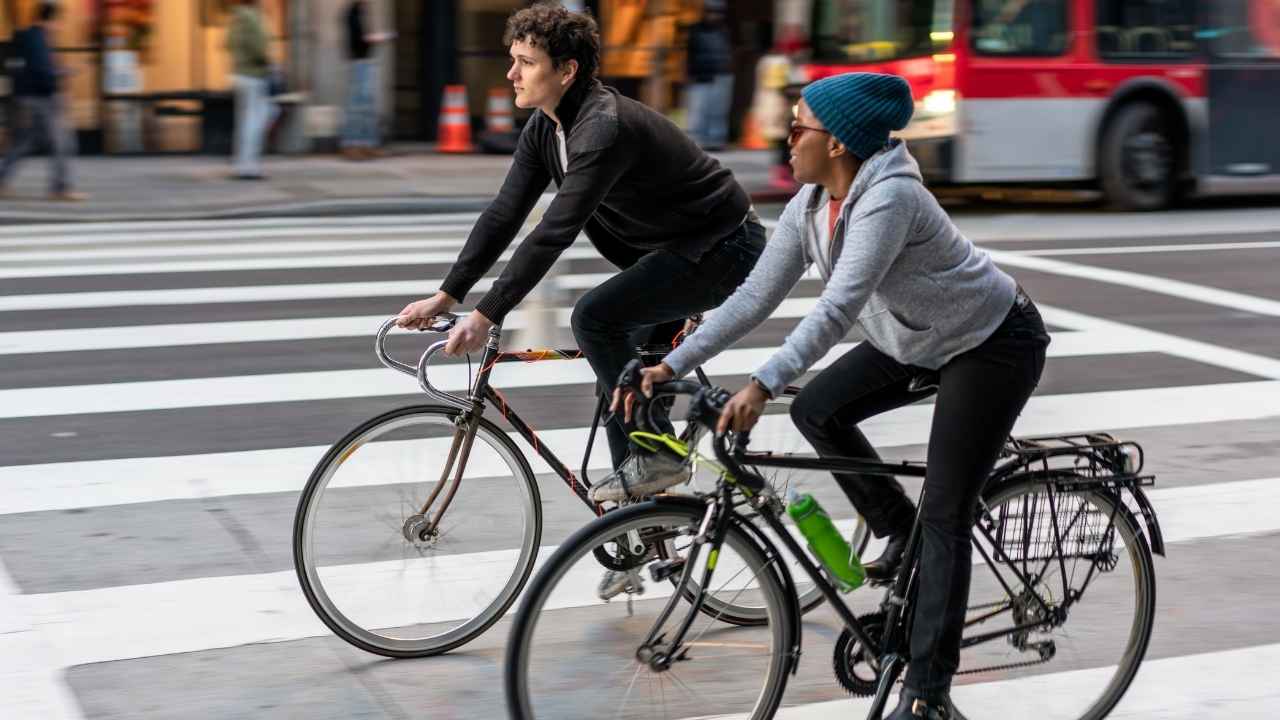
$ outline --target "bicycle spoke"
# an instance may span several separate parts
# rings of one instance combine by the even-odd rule
[[[704,696],[690,688],[675,672],[673,668],[666,673],[671,676],[673,683],[681,688],[693,699],[699,701],[704,701]]]
[[[619,706],[618,711],[614,716],[615,720],[622,717],[622,712],[625,708],[636,682],[645,667],[640,663],[636,661],[636,669],[632,676],[631,682],[628,685],[627,690],[623,697],[622,701]]]
[[[718,621],[723,614],[723,609],[713,616],[709,617],[700,632],[690,641],[686,642],[686,645],[697,643],[706,633],[711,627],[714,622]],[[731,605],[735,603],[744,592],[748,589],[749,585],[744,585],[725,605]],[[748,568],[744,565],[738,572],[720,587],[724,587]],[[761,569],[765,569],[774,561],[770,560]],[[753,579],[758,579],[758,575],[753,575]]]

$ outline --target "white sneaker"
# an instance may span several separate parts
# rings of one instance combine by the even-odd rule
[[[672,486],[689,481],[691,473],[687,464],[665,452],[639,452],[631,454],[610,476],[591,489],[591,499],[597,503],[610,501],[619,502],[628,498],[637,498],[654,494]]]
[[[634,569],[625,571],[607,570],[598,587],[598,596],[606,602],[619,594],[626,592],[630,595],[644,593],[643,581],[638,569]]]

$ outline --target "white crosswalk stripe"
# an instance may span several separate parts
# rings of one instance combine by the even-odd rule
[[[242,575],[26,596],[16,602],[18,612],[51,629],[46,635],[58,655],[75,665],[316,636],[326,633],[299,592],[293,571],[255,575]],[[1275,477],[1197,487],[1153,491],[1151,495],[1167,528],[1164,539],[1173,544],[1218,536],[1271,533],[1280,530],[1280,516],[1257,513],[1240,526],[1226,527],[1217,518],[1237,515],[1254,503],[1272,507],[1280,502],[1280,485]],[[483,570],[488,566],[508,567],[517,550],[456,554],[431,563],[434,578],[447,577],[450,597],[468,598],[472,586],[481,587],[491,582]],[[574,591],[565,593],[562,608],[600,604],[593,590],[599,574],[574,579]],[[369,584],[369,578],[385,571],[376,564],[349,567],[341,582],[357,588]],[[429,623],[460,619],[454,606],[443,604],[418,617],[419,622]],[[191,608],[203,605],[222,608],[221,612],[192,624]],[[670,586],[654,586],[645,595],[659,598]],[[404,620],[386,616],[385,626],[404,624]],[[538,555],[545,559],[555,548],[545,546]]]
[[[224,649],[247,654],[253,645],[328,636],[301,594],[294,572],[269,564],[249,572],[197,555],[194,569],[175,556],[128,579],[108,580],[90,567],[52,569],[42,577],[20,555],[34,550],[33,522],[73,535],[89,534],[92,523],[150,522],[164,528],[165,513],[184,503],[293,500],[326,447],[311,440],[239,449],[178,454],[159,444],[150,455],[120,454],[82,428],[73,433],[91,449],[70,460],[54,439],[47,448],[23,448],[23,464],[0,463],[0,682],[9,717],[82,718],[92,715],[66,678],[69,668]],[[214,304],[257,306],[288,300],[339,302],[349,298],[420,295],[437,287],[441,279],[234,285],[239,272],[451,263],[476,216],[463,215],[72,225],[0,228],[0,318],[21,319],[36,311],[50,316],[47,328],[0,331],[0,362],[31,364],[45,355],[86,361],[102,350],[127,354],[141,366],[153,362],[150,351],[222,345],[244,362],[278,351],[280,342],[371,337],[386,315],[350,314],[258,320],[200,320]],[[1018,421],[1017,433],[1030,435],[1121,428],[1137,433],[1220,424],[1233,427],[1276,420],[1280,413],[1280,360],[1041,303],[1046,321],[1059,328],[1049,349],[1050,364],[1075,358],[1116,368],[1135,355],[1175,358],[1189,368],[1178,384],[1149,384],[1139,368],[1124,369],[1125,387],[1107,389],[1074,388],[1034,396]],[[246,413],[256,406],[288,405],[303,414],[312,403],[368,400],[416,393],[415,380],[385,369],[331,369],[284,372],[241,371],[207,367],[207,378],[61,383],[57,366],[48,368],[48,382],[0,386],[0,424],[54,426],[75,421],[91,429],[111,415]],[[1280,478],[1258,472],[1151,490],[1167,542],[1176,548],[1280,533],[1280,515],[1256,509],[1280,507]],[[1196,671],[1208,665],[1236,675],[1235,688],[1267,683],[1265,668],[1280,664],[1280,645],[1267,636],[1255,646],[1149,660],[1115,717],[1261,717],[1245,699],[1214,705],[1194,688]],[[494,385],[524,393],[555,392],[541,416],[553,426],[538,436],[573,467],[584,453],[588,427],[556,417],[573,397],[588,403],[593,375],[584,361],[501,366]],[[1089,278],[1267,316],[1278,314],[1274,300],[1049,258],[1088,255],[1090,249],[995,252],[1000,263],[1068,278]],[[450,578],[450,593],[424,622],[451,619],[450,603],[487,579],[485,568],[508,559],[517,549],[498,547],[442,555],[433,572]],[[915,446],[927,442],[932,406],[924,402],[861,424],[877,447]],[[192,313],[159,324],[77,328],[72,318],[81,310],[180,305]],[[769,343],[754,334],[707,365],[716,377],[747,375],[770,355]],[[836,700],[783,708],[778,718],[860,717],[866,703]],[[226,272],[225,286],[146,288],[145,279],[154,273]],[[1083,670],[1014,680],[1053,696],[1092,678]],[[449,392],[463,391],[469,382],[468,366],[453,361],[432,369],[432,381]],[[959,687],[956,700],[983,705],[999,702],[999,681]],[[794,321],[809,312],[816,299],[812,289],[789,298],[771,317]],[[57,278],[56,290],[21,293],[6,290],[3,280]],[[577,272],[559,276],[564,290],[590,289],[611,273]],[[346,569],[345,581],[357,587],[384,569],[369,562]],[[594,577],[582,577],[570,606],[595,604]],[[131,274],[140,278],[138,289],[96,290],[94,283]],[[587,467],[602,471],[609,465],[607,447],[598,440]],[[1210,243],[1195,250],[1261,249],[1274,243]],[[581,261],[599,256],[582,242],[562,257]],[[507,331],[528,326],[524,309],[508,317]],[[846,341],[817,366],[824,367],[854,345]],[[547,463],[527,451],[534,472],[550,473]],[[558,325],[567,328],[570,306],[554,308]],[[1100,253],[1143,253],[1137,242]],[[785,414],[763,419],[765,426],[786,426]],[[542,494],[563,493],[554,479]],[[488,289],[497,274],[492,272],[476,288]],[[1238,373],[1235,381],[1222,381],[1215,373]]]

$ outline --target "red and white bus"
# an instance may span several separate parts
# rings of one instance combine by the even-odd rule
[[[917,116],[903,133],[931,183],[1025,183],[1100,187],[1114,205],[1134,209],[1164,208],[1189,194],[1280,193],[1280,0],[813,0],[812,58],[804,68],[809,80],[858,69],[895,73],[910,81],[917,101]]]

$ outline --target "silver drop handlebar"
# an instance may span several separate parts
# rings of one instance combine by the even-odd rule
[[[375,342],[375,353],[382,364],[389,368],[417,378],[419,386],[427,396],[441,403],[465,411],[472,410],[473,404],[468,398],[445,392],[432,385],[427,376],[427,369],[433,356],[446,346],[447,339],[435,342],[424,351],[415,367],[391,357],[385,347],[386,338],[392,329],[397,326],[397,317],[393,316],[384,322],[378,331]],[[423,330],[438,333],[446,333],[456,324],[458,317],[451,313],[445,313],[434,318],[432,324]]]

